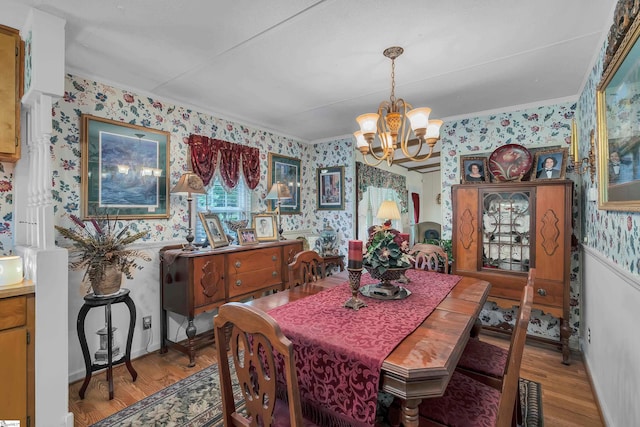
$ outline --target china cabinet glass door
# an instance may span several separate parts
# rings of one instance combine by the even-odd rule
[[[527,272],[532,262],[531,258],[534,252],[531,248],[531,239],[532,221],[530,208],[532,193],[532,189],[521,189],[517,191],[491,191],[485,190],[481,192],[481,199],[483,211],[482,216],[482,267],[486,269],[495,269],[508,270],[514,272]]]

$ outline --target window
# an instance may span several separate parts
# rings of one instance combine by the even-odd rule
[[[198,195],[196,202],[196,212],[204,212],[208,211],[217,214],[226,230],[225,220],[236,220],[249,218],[251,207],[251,192],[241,178],[235,189],[228,192],[225,191],[218,178],[216,177],[212,185],[209,186],[206,195]],[[195,229],[195,243],[203,243],[206,239],[206,234],[199,219],[197,217]]]

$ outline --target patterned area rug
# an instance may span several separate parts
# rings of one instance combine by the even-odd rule
[[[150,426],[161,427],[222,427],[222,403],[219,388],[217,365],[213,365],[198,372],[92,425],[92,427],[145,427]],[[543,420],[540,384],[526,379],[520,379],[520,385],[523,413],[523,427],[543,427]],[[240,400],[240,390],[235,382],[233,385],[236,402]]]

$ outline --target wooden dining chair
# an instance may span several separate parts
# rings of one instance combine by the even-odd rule
[[[415,258],[415,268],[419,269],[435,271],[441,271],[448,274],[448,256],[442,247],[433,244],[417,243],[411,248],[410,252]]]
[[[303,419],[296,371],[293,344],[282,332],[275,320],[266,313],[256,308],[237,302],[223,304],[214,318],[214,333],[216,342],[223,407],[224,426],[263,427],[290,426],[316,426],[312,422]],[[287,393],[288,403],[276,397],[277,376],[276,372],[277,361],[274,353],[279,354],[284,362],[283,367]],[[245,404],[246,416],[237,410],[232,387],[231,360],[232,360]],[[227,328],[230,328],[229,349],[232,357],[228,357],[224,344]]]
[[[292,261],[288,266],[289,270],[289,288],[300,285],[317,281],[317,280],[325,277],[325,268],[324,259],[316,251],[310,250],[297,253],[294,257]]]
[[[513,339],[511,341],[511,345],[508,349],[476,339],[470,339],[467,344],[463,352],[456,368],[460,372],[497,390],[501,390],[507,367],[507,362],[512,351]],[[535,267],[529,270],[527,282],[522,294],[519,306],[519,311],[521,311],[526,302],[527,292],[526,287],[534,288],[535,276]],[[521,408],[519,407],[516,415],[521,415]],[[515,403],[519,406],[519,398]],[[519,416],[517,421],[521,421]]]
[[[493,426],[502,427],[515,426],[517,421],[516,411],[518,407],[516,403],[519,391],[519,380],[520,370],[531,312],[534,290],[532,286],[525,286],[523,302],[520,309],[512,337],[510,350],[501,389],[497,390],[457,371],[453,373],[443,397],[423,400],[419,408],[419,426]]]

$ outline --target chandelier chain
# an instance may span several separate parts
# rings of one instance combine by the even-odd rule
[[[391,94],[390,99],[392,104],[394,104],[396,99],[395,96],[395,59],[392,59],[391,70]]]

